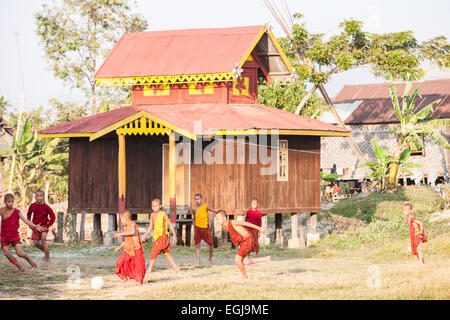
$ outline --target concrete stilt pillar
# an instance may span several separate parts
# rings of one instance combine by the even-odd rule
[[[117,215],[115,214],[108,214],[108,230],[104,235],[104,244],[107,245],[116,245],[117,243],[117,238],[113,238],[118,226],[117,221]]]
[[[101,214],[99,213],[95,213],[93,217],[93,230],[91,233],[91,244],[94,245],[103,245],[103,233],[101,227]]]
[[[71,229],[72,233],[70,241],[78,241],[78,232],[76,231],[77,229],[77,214],[76,212],[71,214]]]
[[[58,235],[57,243],[63,243],[63,232],[64,226],[63,228],[64,222],[64,213],[62,212],[58,212],[57,217],[57,237]]]
[[[296,213],[292,213],[291,216],[291,239],[288,240],[288,247],[291,248],[296,248],[300,247],[300,243],[298,235],[298,214]]]
[[[267,225],[268,227],[267,219],[267,215],[262,215],[261,221],[262,227],[265,231],[266,229],[266,235],[260,234],[259,241],[259,245],[261,246],[265,246],[270,244],[270,239],[267,235]]]
[[[84,210],[81,215],[81,220],[80,227],[79,238],[80,242],[83,242],[85,239],[85,223],[86,213]]]
[[[320,239],[320,235],[316,232],[317,222],[317,213],[311,213],[310,216],[310,228],[309,232],[307,236],[307,244],[308,246],[315,243],[316,242]]]
[[[275,242],[276,246],[278,246],[283,247],[284,243],[284,241],[282,229],[282,215],[281,213],[277,213],[276,215],[275,213]]]

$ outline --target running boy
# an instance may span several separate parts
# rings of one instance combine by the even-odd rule
[[[202,198],[202,194],[195,194],[194,199],[194,206],[189,210],[193,216],[194,220],[194,241],[196,249],[196,261],[197,265],[200,265],[200,244],[202,240],[208,244],[209,248],[209,262],[214,265],[214,261],[212,260],[214,245],[212,233],[210,227],[208,216],[208,212],[217,213],[217,211],[210,208],[205,204]]]
[[[23,252],[20,244],[19,227],[19,219],[21,219],[32,228],[42,232],[45,228],[34,224],[23,216],[18,209],[14,208],[14,196],[11,194],[5,194],[4,199],[5,207],[0,208],[1,224],[1,246],[5,255],[11,263],[17,267],[19,272],[24,272],[24,268],[11,253],[10,248],[10,244],[14,247],[16,254],[27,261],[31,265],[33,269],[37,267],[36,263],[27,255]]]
[[[31,204],[28,209],[27,218],[35,224],[42,226],[45,230],[41,232],[35,229],[33,230],[31,238],[35,246],[39,249],[43,251],[45,255],[43,260],[50,263],[50,258],[49,251],[46,240],[47,240],[48,229],[52,226],[55,220],[55,216],[54,212],[51,207],[47,205],[44,201],[44,192],[38,189],[35,193],[35,198],[36,202]]]
[[[153,212],[150,217],[150,223],[147,231],[144,236],[144,241],[146,240],[154,226],[153,239],[153,246],[151,252],[150,261],[150,265],[148,269],[148,275],[150,275],[155,264],[157,256],[162,253],[170,263],[175,272],[179,272],[179,269],[169,252],[171,251],[170,240],[170,236],[168,230],[168,226],[173,235],[173,239],[174,243],[177,243],[177,239],[175,231],[169,219],[167,214],[161,210],[161,201],[158,199],[154,199],[152,202],[152,208]]]
[[[271,270],[271,257],[269,256],[264,257],[260,258],[249,258],[248,255],[251,251],[253,242],[252,235],[245,228],[253,228],[259,230],[262,234],[266,234],[264,229],[253,224],[247,222],[243,222],[235,220],[228,220],[228,216],[225,211],[219,210],[215,217],[216,222],[222,225],[222,227],[229,232],[231,240],[234,245],[239,245],[239,249],[235,258],[235,262],[242,275],[244,279],[248,278],[245,268],[245,265],[252,265],[252,264],[264,262],[268,264]]]
[[[121,222],[124,227],[124,232],[116,233],[114,237],[124,236],[124,240],[120,246],[114,250],[118,253],[123,247],[124,250],[117,260],[116,267],[116,274],[124,283],[129,279],[133,279],[142,285],[146,273],[145,260],[143,253],[143,248],[138,227],[131,219],[131,214],[129,211],[125,211],[120,214]]]
[[[427,238],[424,232],[423,223],[415,218],[412,214],[412,208],[413,210],[412,204],[406,203],[403,207],[403,213],[405,217],[408,224],[410,233],[411,249],[411,254],[416,255],[419,263],[424,264],[424,259],[422,249],[422,243],[427,242]]]
[[[249,209],[246,213],[245,217],[245,221],[253,224],[259,227],[261,227],[262,224],[261,219],[262,215],[260,211],[258,209],[259,200],[257,198],[253,198],[251,202],[251,209]],[[251,233],[253,240],[252,252],[256,252],[256,257],[258,257],[259,249],[259,230],[252,228],[247,228],[247,231]]]

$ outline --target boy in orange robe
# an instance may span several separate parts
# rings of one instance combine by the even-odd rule
[[[252,251],[253,243],[252,234],[245,228],[252,228],[257,230],[264,234],[265,234],[264,228],[255,225],[251,223],[234,220],[229,220],[225,211],[219,210],[215,217],[216,222],[220,224],[223,228],[229,232],[231,240],[234,245],[239,245],[239,249],[235,258],[235,262],[238,268],[241,272],[242,278],[247,279],[248,277],[245,269],[245,265],[250,265],[264,262],[268,264],[271,270],[271,257],[269,256],[258,258],[249,258],[248,255]]]
[[[412,204],[406,203],[403,207],[403,213],[405,217],[408,224],[410,233],[411,249],[411,253],[417,256],[418,261],[420,264],[424,264],[424,261],[422,249],[422,243],[427,242],[427,238],[424,232],[423,223],[415,218],[412,214]]]
[[[0,239],[1,237],[1,246],[5,255],[10,262],[17,267],[19,272],[23,272],[24,268],[10,252],[10,245],[12,245],[15,249],[16,254],[27,261],[33,269],[37,267],[36,263],[27,255],[23,252],[20,244],[19,227],[19,219],[21,219],[33,229],[42,232],[45,228],[34,224],[21,214],[19,210],[14,208],[14,196],[11,194],[5,194],[4,199],[5,207],[0,208],[1,224]]]
[[[124,232],[115,233],[114,237],[124,236],[124,241],[117,249],[116,247],[115,252],[119,252],[123,247],[124,250],[118,259],[116,265],[116,274],[124,283],[129,279],[133,279],[142,285],[146,273],[145,260],[143,253],[143,248],[138,228],[135,222],[131,221],[131,214],[129,211],[125,211],[120,214],[121,223],[124,227]]]
[[[161,201],[158,199],[154,199],[152,202],[152,208],[153,212],[150,217],[150,223],[147,231],[144,236],[144,241],[145,241],[153,228],[154,226],[153,239],[154,240],[150,258],[150,265],[148,269],[148,275],[150,275],[156,262],[157,256],[162,253],[166,258],[169,262],[175,271],[177,273],[179,269],[169,252],[171,251],[170,240],[170,236],[168,230],[168,226],[173,235],[173,239],[174,243],[177,243],[177,239],[175,231],[172,225],[168,216],[165,212],[161,210]]]
[[[212,233],[210,227],[208,216],[208,212],[217,213],[217,211],[210,208],[204,203],[201,194],[196,194],[194,197],[195,204],[190,211],[193,216],[194,220],[194,241],[196,249],[196,261],[197,265],[200,265],[200,244],[202,240],[206,242],[209,247],[209,262],[214,265],[214,261],[212,260],[214,245]]]

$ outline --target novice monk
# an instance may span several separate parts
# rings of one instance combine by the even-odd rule
[[[424,264],[424,260],[422,250],[422,243],[427,242],[427,238],[424,232],[423,223],[416,219],[412,214],[412,204],[406,203],[403,207],[403,213],[405,217],[409,227],[410,232],[411,250],[412,255],[416,255],[419,263]]]
[[[262,234],[266,234],[264,229],[253,224],[247,222],[243,222],[235,220],[228,220],[228,217],[225,211],[219,210],[216,215],[215,219],[217,223],[221,224],[223,228],[229,232],[231,240],[234,245],[239,245],[239,249],[235,258],[235,262],[238,268],[241,272],[243,278],[246,279],[248,278],[244,265],[249,265],[264,262],[268,263],[270,270],[271,268],[271,257],[269,256],[264,257],[260,258],[249,258],[248,255],[251,251],[253,242],[252,235],[245,228],[253,228],[260,231]]]
[[[206,242],[209,246],[209,262],[214,265],[214,261],[212,259],[213,254],[214,246],[213,238],[209,223],[208,215],[208,211],[212,212],[216,215],[217,211],[210,208],[205,204],[203,202],[202,195],[197,193],[194,197],[195,204],[190,210],[193,215],[194,221],[194,239],[196,250],[196,261],[197,265],[200,265],[200,244],[202,240]]]
[[[50,263],[49,251],[46,240],[47,240],[48,229],[52,226],[55,220],[55,216],[54,212],[51,207],[47,205],[44,201],[44,192],[38,189],[35,193],[35,198],[36,202],[31,204],[29,207],[27,215],[28,220],[30,220],[35,224],[42,226],[44,229],[44,231],[40,232],[34,229],[31,238],[35,246],[44,252],[45,256],[44,256],[43,260]]]
[[[116,265],[116,274],[124,283],[129,279],[133,279],[142,285],[146,273],[145,260],[143,253],[143,247],[140,236],[139,230],[135,222],[131,221],[131,214],[129,211],[125,211],[120,214],[121,223],[124,227],[124,231],[115,234],[114,237],[124,236],[124,240],[120,246],[113,251],[118,252],[124,247],[124,250],[118,259]]]
[[[262,224],[261,219],[261,212],[257,209],[258,207],[259,201],[257,198],[253,198],[251,202],[251,209],[247,211],[245,217],[245,221],[253,224],[259,227],[261,227]],[[259,232],[257,229],[251,228],[247,228],[247,229],[251,234],[253,239],[253,243],[252,252],[256,252],[256,257],[258,257],[259,249]]]
[[[152,202],[152,208],[153,212],[150,217],[150,223],[147,231],[144,236],[144,242],[150,233],[154,226],[153,239],[153,246],[151,252],[150,261],[150,265],[148,269],[148,275],[150,275],[155,264],[157,256],[162,253],[167,259],[175,271],[177,273],[179,269],[169,252],[171,251],[170,240],[170,236],[168,230],[168,226],[173,235],[173,239],[174,243],[177,243],[177,239],[174,228],[169,219],[167,214],[163,211],[161,211],[161,201],[158,199],[154,199]]]
[[[33,269],[37,267],[36,263],[27,255],[23,252],[20,244],[19,227],[19,218],[32,228],[42,232],[44,228],[34,224],[23,216],[18,209],[14,209],[14,196],[11,194],[5,194],[4,199],[5,207],[0,208],[1,222],[1,246],[4,253],[10,262],[18,268],[19,272],[23,272],[24,268],[10,252],[10,245],[12,245],[15,249],[16,254],[20,257],[26,259]]]

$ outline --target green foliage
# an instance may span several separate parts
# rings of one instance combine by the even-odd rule
[[[56,139],[48,140],[38,139],[37,132],[32,129],[31,120],[27,118],[17,138],[9,149],[5,151],[1,151],[2,156],[12,157],[16,154],[16,164],[14,168],[14,191],[19,194],[23,208],[29,199],[31,201],[31,194],[28,192],[30,188],[43,188],[48,177],[65,169],[62,163],[68,159],[68,153],[55,153],[54,151],[59,141]]]
[[[445,36],[439,36],[420,43],[415,37],[412,31],[406,31],[381,34],[370,33],[365,31],[363,22],[351,18],[339,24],[339,32],[335,35],[326,38],[324,34],[315,34],[308,31],[303,20],[303,15],[298,13],[293,16],[292,39],[284,38],[280,39],[280,44],[294,65],[300,80],[308,81],[316,84],[322,84],[327,82],[332,74],[348,70],[354,67],[367,64],[371,65],[374,74],[386,79],[415,80],[423,77],[424,72],[420,67],[420,62],[428,60],[442,67],[450,66],[450,45]],[[298,65],[307,65],[308,69],[298,67]]]
[[[5,114],[7,109],[10,105],[9,103],[4,96],[0,96],[0,116],[1,116]]]
[[[331,183],[335,182],[335,180],[343,176],[339,174],[331,174],[321,171],[321,180],[324,181]]]
[[[392,153],[390,153],[387,149],[383,148],[377,144],[376,140],[372,139],[371,142],[374,153],[378,161],[369,161],[361,165],[361,167],[369,167],[372,173],[369,178],[374,182],[374,186],[379,190],[384,190],[387,188],[388,184],[387,184],[390,171],[393,164],[397,165],[399,172],[408,174],[413,176],[413,173],[408,169],[413,168],[421,167],[422,165],[410,163],[405,162],[409,159],[411,153],[409,149],[404,149],[401,153],[398,159],[395,159]]]
[[[258,86],[258,99],[259,103],[292,112],[294,112],[302,99],[307,93],[305,89],[305,84],[295,82],[294,83],[278,84],[271,84],[263,83]],[[313,94],[308,101],[305,107],[302,109],[301,114],[308,117],[318,118],[327,108],[321,99],[315,94]]]
[[[81,1],[63,0],[51,7],[45,4],[40,12],[35,14],[37,33],[40,37],[42,46],[49,65],[55,76],[63,81],[72,88],[79,88],[85,93],[87,98],[92,98],[92,106],[96,107],[96,91],[94,75],[102,61],[124,33],[139,32],[147,29],[147,21],[140,15],[132,13],[126,0],[87,0]],[[120,91],[116,89],[108,94]]]

